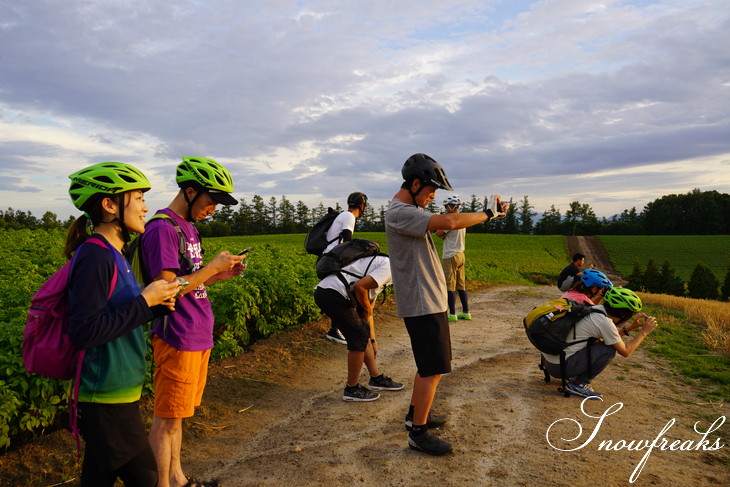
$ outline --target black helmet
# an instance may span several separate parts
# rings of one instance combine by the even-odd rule
[[[448,191],[454,191],[450,184],[441,165],[428,155],[420,153],[417,153],[409,157],[404,164],[401,173],[404,180],[409,181],[415,179],[421,180],[425,186],[429,184]]]
[[[368,199],[364,193],[355,191],[348,196],[347,201],[348,207],[352,208],[361,206],[362,204],[366,204]]]

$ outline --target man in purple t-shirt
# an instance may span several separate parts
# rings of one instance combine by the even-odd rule
[[[156,368],[154,378],[154,416],[149,440],[155,454],[159,476],[158,487],[186,485],[188,481],[181,464],[182,419],[194,415],[194,408],[200,404],[207,377],[208,362],[213,343],[212,337],[214,318],[206,289],[206,285],[238,275],[243,271],[242,256],[221,252],[209,264],[203,266],[201,241],[193,222],[201,220],[215,212],[217,204],[234,205],[238,203],[231,195],[233,185],[230,173],[221,165],[212,159],[195,157],[183,157],[183,162],[177,166],[176,180],[180,190],[169,206],[156,212],[165,216],[150,221],[141,237],[141,250],[148,275],[155,279],[164,279],[169,282],[178,279],[189,284],[177,300],[174,313],[152,324],[152,343]],[[178,228],[182,231],[182,243]]]

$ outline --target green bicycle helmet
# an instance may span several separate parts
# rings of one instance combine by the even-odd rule
[[[71,181],[69,192],[73,203],[78,210],[86,211],[89,204],[93,203],[101,196],[108,196],[117,195],[134,190],[140,190],[144,192],[151,188],[151,184],[143,173],[131,165],[118,162],[102,162],[85,168],[68,176]]]
[[[620,309],[627,309],[633,312],[639,312],[642,308],[642,303],[640,298],[632,291],[626,288],[612,287],[607,289],[604,295],[604,303],[613,308]]]
[[[205,190],[210,194],[217,203],[228,205],[234,205],[239,202],[229,194],[234,190],[233,180],[230,173],[225,167],[216,161],[210,158],[198,157],[183,157],[181,163],[177,166],[176,175],[176,181],[179,187],[183,188],[190,186]]]

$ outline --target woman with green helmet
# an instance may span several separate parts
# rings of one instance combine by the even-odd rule
[[[590,387],[590,381],[600,374],[614,358],[616,353],[624,357],[630,357],[643,341],[657,326],[656,318],[640,312],[642,308],[641,299],[631,290],[619,287],[611,287],[606,290],[601,303],[593,308],[598,311],[590,313],[576,323],[574,330],[575,334],[570,336],[572,344],[564,349],[565,359],[565,369],[561,372],[560,355],[542,354],[542,368],[552,376],[558,378],[566,377],[566,392],[573,395],[595,399],[599,399],[602,395]],[[641,330],[632,337],[631,332],[637,328]],[[624,326],[633,316],[634,319],[630,325]],[[623,342],[621,336],[631,338]]]
[[[129,232],[144,232],[146,208],[143,193],[150,189],[150,183],[142,172],[130,165],[116,162],[103,162],[85,168],[70,175],[71,182],[69,193],[76,208],[84,212],[70,227],[64,252],[73,262],[68,288],[69,320],[68,333],[77,349],[86,351],[79,383],[79,427],[86,444],[81,479],[81,486],[113,486],[118,477],[127,485],[154,486],[157,482],[157,471],[154,457],[140,416],[138,404],[146,374],[146,339],[141,325],[174,309],[174,298],[179,285],[161,280],[152,283],[141,292],[122,251],[129,237]]]

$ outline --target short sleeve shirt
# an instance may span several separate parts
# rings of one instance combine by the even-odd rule
[[[589,338],[601,338],[605,344],[611,346],[622,340],[617,328],[611,319],[602,313],[593,312],[587,315],[576,324],[575,331],[575,340],[585,340]],[[566,354],[566,359],[587,346],[587,341],[566,347],[564,350]],[[554,364],[560,364],[560,355],[543,354],[547,361]],[[594,307],[605,312],[605,308],[601,305]],[[572,332],[569,335],[570,341],[574,340]]]
[[[447,308],[446,283],[440,260],[428,227],[432,214],[418,207],[394,198],[389,205],[385,218],[388,248],[398,317],[412,317],[444,312]]]
[[[464,252],[465,248],[466,227],[461,229],[457,229],[445,231],[446,234],[443,241],[442,259],[449,259],[460,252]]]
[[[187,254],[192,260],[193,268],[189,269],[185,263],[182,269],[179,257],[179,237],[176,229],[170,222],[160,219],[150,221],[141,237],[141,248],[149,275],[153,277],[157,275],[163,270],[171,270],[179,276],[189,275],[203,266],[202,247],[200,239],[192,224],[169,209],[163,209],[156,212],[166,214],[176,221],[181,228],[186,240]],[[175,349],[186,351],[203,351],[213,347],[213,334],[214,317],[205,286],[202,284],[195,289],[178,298],[175,305],[175,311],[155,324],[152,331]]]
[[[335,240],[327,246],[323,253],[327,253],[333,248],[340,243],[338,237],[344,230],[348,230],[354,233],[356,219],[353,213],[349,211],[343,211],[334,220],[327,233],[327,241]]]
[[[369,299],[373,302],[384,288],[392,282],[389,258],[385,256],[374,256],[372,257],[364,257],[342,268],[343,276],[350,286],[362,277],[369,275],[379,284],[377,288],[369,290]],[[335,275],[331,275],[324,278],[317,286],[324,289],[333,289],[337,291],[345,298],[349,298],[348,293],[340,279]]]

